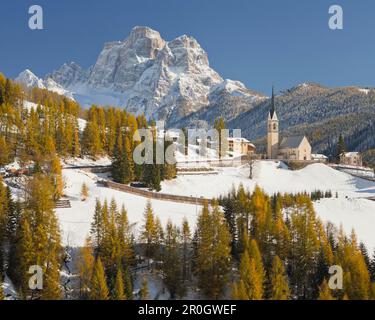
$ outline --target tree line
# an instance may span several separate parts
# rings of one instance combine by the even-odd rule
[[[148,122],[144,115],[136,116],[118,108],[93,106],[88,110],[82,110],[78,104],[70,99],[44,89],[35,88],[27,90],[0,74],[0,167],[18,159],[22,167],[33,162],[35,167],[41,167],[53,157],[79,157],[88,156],[94,158],[107,155],[113,159],[112,172],[114,180],[119,183],[142,182],[151,189],[160,191],[160,182],[165,179],[173,179],[176,175],[176,167],[172,164],[156,164],[155,156],[152,164],[143,165],[134,163],[133,155],[134,149],[143,141],[135,141],[133,137],[139,129],[151,129],[154,133],[151,138],[155,150],[160,141],[156,135],[156,127],[153,121]],[[22,106],[25,99],[34,102],[38,107],[27,109]],[[86,126],[81,134],[79,122],[83,120],[78,117],[86,118]],[[164,151],[168,148],[172,142],[164,141]]]
[[[259,300],[263,299],[278,300],[301,299],[343,300],[350,299],[362,300],[375,299],[375,254],[371,259],[363,243],[358,243],[354,230],[349,237],[339,228],[330,223],[325,224],[316,216],[310,196],[303,194],[277,194],[270,196],[258,187],[250,194],[241,185],[237,190],[233,190],[225,197],[203,206],[193,231],[185,218],[180,226],[174,224],[170,219],[164,228],[159,219],[154,213],[150,202],[146,205],[143,222],[137,242],[133,232],[128,232],[126,237],[131,244],[124,252],[132,252],[129,257],[140,256],[151,265],[161,278],[172,299],[183,299],[192,288],[198,289],[202,297],[209,299]],[[104,239],[95,226],[104,225],[97,222],[109,216],[106,201],[103,205],[97,204],[91,237],[96,240],[89,246],[91,271],[98,265],[103,269],[101,281],[90,281],[95,288],[90,292],[101,292],[90,298],[101,299],[114,299],[118,294],[116,287],[122,288],[123,297],[127,299],[135,298],[126,294],[126,288],[133,285],[126,282],[129,278],[133,280],[131,274],[124,278],[123,270],[132,270],[138,263],[131,258],[126,258],[127,264],[116,271],[122,259],[110,253],[117,245],[108,246],[109,252],[97,245],[99,238]],[[334,265],[342,266],[343,272],[343,290],[331,290],[328,285],[330,275],[327,270]],[[150,298],[146,277],[142,283],[139,298],[144,299]],[[102,218],[98,218],[98,208],[102,208]],[[116,208],[116,204],[112,201],[110,207]],[[107,221],[116,221],[114,217]],[[120,271],[121,281],[117,277]],[[115,261],[107,258],[114,257]]]

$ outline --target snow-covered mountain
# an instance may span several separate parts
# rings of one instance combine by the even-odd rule
[[[16,81],[23,84],[27,87],[36,87],[42,89],[46,89],[50,91],[55,92],[61,95],[64,95],[74,100],[73,93],[66,90],[59,84],[52,79],[53,78],[48,77],[44,80],[37,77],[34,73],[27,69],[26,69],[18,75],[18,77],[14,80]]]
[[[64,90],[66,95],[71,95],[85,107],[94,103],[98,104],[124,106],[129,112],[140,113],[145,113],[147,117],[166,120],[170,123],[176,123],[181,119],[209,106],[222,99],[223,95],[234,96],[255,102],[265,97],[248,89],[240,82],[225,80],[214,70],[210,67],[207,54],[193,37],[183,35],[169,42],[161,38],[160,33],[147,27],[135,27],[125,41],[118,41],[105,44],[95,64],[87,70],[72,62],[64,65],[41,80],[36,77],[31,80],[24,75],[30,71],[23,72],[17,79],[29,86],[43,86],[48,88],[45,82],[49,80],[53,81]]]

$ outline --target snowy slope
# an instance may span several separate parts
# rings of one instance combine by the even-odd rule
[[[249,170],[248,166],[244,166],[237,168],[216,168],[221,173],[216,176],[209,176],[178,176],[176,180],[162,182],[162,192],[166,193],[181,194],[198,194],[204,197],[215,197],[225,194],[233,186],[237,187],[242,183],[248,190],[253,190],[256,184],[263,188],[266,192],[271,194],[277,192],[289,192],[293,193],[306,191],[325,190],[337,191],[341,196],[360,197],[371,196],[375,191],[375,183],[356,178],[346,173],[337,171],[323,164],[312,164],[300,170],[293,171],[280,167],[280,164],[270,161],[257,161],[254,170],[254,180],[248,180]]]
[[[109,202],[113,197],[120,206],[124,205],[128,212],[128,216],[130,223],[135,223],[135,228],[136,234],[143,222],[143,214],[147,199],[103,187],[96,184],[97,176],[80,170],[64,169],[63,174],[66,184],[66,188],[65,192],[68,198],[71,202],[72,208],[68,209],[58,209],[56,210],[61,226],[63,234],[63,243],[67,245],[76,246],[80,246],[84,244],[84,240],[89,234],[91,224],[95,206],[95,201],[98,197],[103,202],[106,198]],[[193,228],[195,224],[196,214],[201,209],[193,205],[189,205],[152,200],[151,202],[155,212],[159,217],[162,223],[166,224],[169,218],[176,224],[180,225],[185,216]],[[80,196],[82,183],[86,183],[89,189],[89,198],[83,203]]]
[[[208,197],[215,197],[226,194],[233,186],[238,187],[241,183],[249,190],[253,190],[257,184],[269,194],[280,192],[298,192],[320,190],[332,190],[334,197],[337,190],[339,198],[323,199],[314,203],[317,214],[325,221],[330,221],[339,226],[341,223],[348,234],[352,228],[357,232],[359,239],[365,243],[369,249],[375,248],[375,236],[373,230],[375,223],[375,202],[365,199],[366,197],[375,196],[375,183],[353,177],[346,173],[337,171],[323,164],[313,164],[301,170],[295,171],[286,170],[284,166],[268,161],[261,161],[256,164],[255,171],[255,176],[253,180],[248,179],[248,167],[234,168],[215,168],[220,174],[214,175],[178,176],[176,180],[162,182],[162,192],[166,193]]]
[[[324,221],[331,221],[338,226],[342,224],[345,231],[349,233],[353,227],[356,231],[360,240],[370,248],[375,248],[375,237],[372,230],[375,223],[375,202],[362,198],[375,195],[375,184],[361,179],[355,178],[345,173],[337,171],[323,164],[315,164],[298,171],[291,171],[279,164],[268,161],[259,161],[256,166],[254,181],[249,180],[246,166],[239,168],[216,168],[218,175],[180,176],[175,180],[162,183],[162,192],[167,193],[193,196],[216,197],[229,191],[233,186],[237,186],[241,183],[251,191],[258,183],[267,193],[282,192],[292,192],[320,190],[331,190],[334,194],[338,192],[340,198],[323,199],[313,204],[318,214]],[[63,243],[77,246],[82,245],[89,232],[94,210],[96,198],[110,201],[113,197],[120,206],[124,204],[128,212],[130,222],[135,224],[135,231],[138,232],[140,226],[143,222],[143,213],[147,199],[137,196],[102,187],[96,184],[97,175],[79,170],[65,169],[63,171],[67,187],[66,194],[71,201],[72,209],[58,209],[57,212],[63,232]],[[152,206],[164,225],[169,218],[176,224],[180,224],[185,216],[193,228],[200,210],[199,206],[152,200]],[[89,199],[83,203],[80,198],[80,192],[83,181],[89,186]]]

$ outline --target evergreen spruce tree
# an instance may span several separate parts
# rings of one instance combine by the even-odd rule
[[[163,267],[164,283],[168,289],[171,296],[171,299],[175,299],[176,296],[182,297],[185,292],[185,288],[183,282],[182,268],[180,264],[180,254],[181,250],[179,240],[178,241],[179,234],[179,230],[174,226],[170,220],[169,220],[167,224],[163,256]]]
[[[115,284],[113,292],[113,300],[126,300],[125,290],[124,288],[123,279],[123,275],[120,267],[117,272],[116,277]]]
[[[22,299],[27,299],[29,295],[29,291],[28,280],[30,276],[28,272],[30,266],[35,265],[36,262],[35,257],[35,248],[31,230],[29,224],[25,218],[21,224],[20,228],[18,231],[19,240],[16,249],[16,256],[15,261],[16,270],[11,273],[13,282],[18,289],[20,295]]]
[[[212,213],[206,204],[198,218],[197,227],[195,238],[195,271],[198,277],[198,284],[208,298],[217,299],[220,297],[227,282],[228,273],[230,266],[230,236],[227,224],[223,214],[216,203],[213,204]]]
[[[53,198],[55,201],[59,199],[60,199],[63,194],[64,185],[62,175],[62,170],[60,162],[60,159],[56,156],[54,156],[51,161],[50,166],[50,171],[49,173],[51,178],[51,182],[53,186],[54,193],[53,194]]]
[[[93,300],[108,300],[109,298],[109,290],[107,286],[104,269],[100,258],[99,256],[97,260],[96,260],[91,283],[90,294],[90,299]]]
[[[219,140],[218,142],[219,144],[218,149],[219,153],[219,157],[221,158],[226,155],[227,147],[227,141],[222,141],[223,137],[223,131],[225,128],[225,122],[223,117],[221,117],[216,119],[215,120],[214,125],[214,129],[217,131]]]
[[[100,255],[102,243],[104,235],[104,221],[102,211],[102,206],[99,200],[100,199],[96,199],[96,203],[95,210],[90,232],[93,243],[95,257],[97,257]]]
[[[94,267],[95,261],[93,253],[91,239],[87,237],[84,247],[80,249],[80,255],[78,263],[79,276],[80,280],[80,291],[79,298],[85,300],[89,298],[89,294]]]
[[[340,162],[340,158],[342,154],[346,152],[346,147],[344,139],[342,135],[343,134],[340,134],[337,145],[335,157],[336,163],[338,163]]]
[[[4,166],[4,165],[8,164],[10,155],[10,152],[4,137],[0,136],[0,166]]]
[[[156,247],[155,240],[157,237],[157,231],[155,223],[155,219],[152,207],[150,201],[148,201],[146,207],[144,215],[144,218],[145,222],[143,228],[142,235],[141,233],[141,238],[145,243],[146,248],[145,253],[146,258],[150,259],[154,257],[156,253]]]
[[[150,299],[149,295],[148,282],[146,277],[143,277],[142,286],[140,290],[140,299],[143,300],[148,300]]]
[[[241,300],[259,300],[263,299],[264,292],[264,288],[265,272],[263,266],[262,259],[256,242],[253,238],[251,241],[247,241],[247,244],[243,253],[241,259],[239,270],[239,280],[236,286],[237,295],[236,299]],[[236,294],[234,292],[232,295]]]
[[[127,269],[126,267],[124,274],[124,281],[123,279],[125,294],[127,300],[132,300],[133,298],[133,284],[131,274],[128,267]]]
[[[322,300],[335,300],[335,299],[331,293],[331,291],[325,278],[321,286],[320,287],[319,298],[317,299]]]
[[[374,250],[371,261],[370,262],[370,268],[369,272],[370,272],[371,281],[375,282],[375,250]]]
[[[87,183],[83,183],[81,189],[81,197],[82,201],[86,201],[86,198],[87,200],[89,194],[87,185],[85,184]]]
[[[275,300],[287,300],[290,298],[290,294],[287,275],[283,264],[279,257],[276,255],[273,260],[272,267],[270,275],[271,291],[271,295],[270,299]]]
[[[182,272],[182,276],[183,280],[188,280],[188,279],[190,275],[190,255],[191,237],[191,233],[190,229],[189,224],[186,218],[183,219],[181,238],[182,236],[182,248],[183,252],[182,257],[182,267],[183,271]]]
[[[0,277],[0,301],[5,299],[3,287],[3,283]]]

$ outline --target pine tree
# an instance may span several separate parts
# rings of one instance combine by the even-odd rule
[[[316,275],[316,261],[318,261],[320,247],[318,234],[319,230],[319,223],[318,223],[311,199],[305,195],[298,195],[296,198],[296,208],[291,215],[291,236],[292,242],[291,253],[292,255],[291,260],[292,273],[291,284],[295,289],[294,295],[295,294],[301,298],[308,299],[313,299],[315,291],[314,288],[314,279]]]
[[[344,233],[341,227],[340,229],[338,240],[336,263],[342,267],[344,272],[343,286],[345,293],[350,300],[366,300],[369,298],[370,282],[370,275],[364,258],[359,248],[354,230],[349,239],[344,235]]]
[[[41,297],[42,300],[60,300],[61,298],[60,277],[60,273],[58,259],[55,257],[51,257],[50,255],[50,260],[47,265],[47,272],[45,273],[42,292]]]
[[[225,122],[223,117],[221,117],[216,119],[215,120],[214,124],[214,128],[217,132],[219,141],[218,140],[219,145],[218,148],[219,158],[221,158],[226,155],[227,149],[227,141],[222,141],[223,139],[225,127]]]
[[[90,294],[90,299],[93,300],[108,300],[109,298],[109,290],[107,286],[104,269],[100,258],[99,256],[97,260],[96,260],[91,283]]]
[[[340,159],[342,154],[346,152],[346,147],[344,139],[342,135],[343,134],[340,134],[337,145],[335,157],[336,163],[340,163]]]
[[[125,295],[128,301],[133,299],[133,286],[131,274],[129,270],[129,268],[126,268],[124,273],[124,277],[123,284],[124,282]]]
[[[369,272],[370,272],[371,281],[375,281],[375,250],[374,250],[371,261],[370,262],[370,268]]]
[[[183,219],[182,232],[182,246],[183,254],[182,261],[183,275],[182,273],[183,280],[187,280],[189,278],[190,268],[190,255],[191,237],[191,233],[190,229],[189,224],[186,218]]]
[[[284,266],[280,258],[276,255],[273,260],[272,267],[270,275],[271,291],[271,295],[270,300],[288,300],[290,297],[290,293],[288,284],[288,280]]]
[[[335,299],[331,293],[331,291],[325,278],[321,286],[320,287],[319,298],[317,299],[322,300],[335,300]]]
[[[104,221],[102,211],[102,206],[99,200],[100,199],[96,199],[96,203],[95,210],[90,232],[93,243],[94,252],[96,257],[100,255],[102,243],[104,235]]]
[[[4,137],[0,136],[0,166],[3,166],[9,163],[10,152]]]
[[[60,199],[63,194],[64,184],[62,176],[62,170],[60,162],[60,159],[56,156],[54,156],[51,161],[49,175],[50,173],[51,180],[54,190],[53,198],[55,201],[59,199]]]
[[[179,235],[179,230],[174,226],[170,220],[169,220],[167,224],[165,241],[164,245],[163,260],[163,268],[164,282],[170,293],[172,299],[176,298],[176,295],[180,297],[184,295],[185,291],[185,287],[183,283],[183,279],[182,268],[179,262],[180,260],[180,244],[178,239]]]
[[[8,193],[6,188],[4,187],[2,178],[0,175],[0,276],[3,271],[4,259],[4,250],[6,243],[6,234],[8,221],[9,211],[10,198],[8,198]]]
[[[122,173],[123,179],[123,183],[127,184],[128,183],[134,180],[134,164],[132,151],[131,146],[131,144],[129,139],[126,135],[124,143],[124,147],[122,155],[123,158],[122,163],[123,167],[120,169],[124,172]]]
[[[140,299],[143,300],[149,300],[149,295],[148,282],[146,277],[145,276],[143,277],[142,286],[140,290]]]
[[[91,239],[87,237],[84,247],[80,249],[80,255],[78,263],[79,276],[80,280],[80,299],[88,299],[89,295],[91,281],[93,274],[94,267],[95,261],[93,253]]]
[[[27,233],[31,234],[31,241],[25,237],[27,246],[23,249],[30,251],[28,248],[30,244],[35,245],[32,251],[33,255],[32,260],[34,263],[26,265],[23,270],[27,270],[32,265],[38,265],[42,267],[45,282],[45,286],[41,293],[41,299],[60,299],[60,293],[59,281],[60,273],[60,268],[63,253],[61,245],[61,239],[58,221],[53,210],[53,189],[49,178],[41,175],[35,175],[28,185],[29,194],[27,195],[26,208],[26,214],[25,218],[29,221],[29,225],[30,229]],[[23,252],[29,256],[30,252]],[[21,260],[28,261],[27,257]]]
[[[124,206],[122,206],[121,210],[118,215],[116,220],[117,227],[117,231],[118,235],[117,236],[120,247],[120,250],[122,254],[122,266],[123,270],[125,270],[134,263],[134,253],[132,239],[133,236],[131,231],[131,227],[128,220],[127,213]]]
[[[123,279],[123,275],[121,269],[122,268],[119,268],[116,275],[115,285],[113,293],[113,300],[126,300],[125,290],[124,288]]]
[[[239,270],[239,280],[236,286],[237,296],[235,299],[242,300],[260,300],[263,298],[264,290],[264,283],[265,273],[263,267],[262,259],[256,242],[253,238],[251,241],[247,241],[248,245],[246,245],[245,249],[242,255]]]
[[[195,271],[198,277],[198,284],[208,298],[217,299],[219,298],[227,281],[228,272],[230,267],[230,236],[228,227],[223,214],[216,203],[213,204],[212,213],[206,204],[198,218],[197,227],[195,238]]]
[[[29,223],[24,219],[21,224],[20,229],[18,232],[19,240],[16,249],[16,264],[15,262],[16,269],[14,273],[11,273],[13,282],[19,290],[18,290],[22,298],[27,300],[29,292],[28,280],[30,276],[28,272],[30,266],[35,265],[36,261],[35,258],[34,243]]]
[[[151,203],[152,202],[148,201],[146,207],[144,215],[145,224],[144,222],[143,230],[141,235],[141,239],[144,241],[146,246],[145,255],[148,259],[155,257],[156,251],[156,245],[155,241],[157,238],[157,229],[155,223],[155,219]]]
[[[86,198],[87,200],[89,194],[87,185],[85,184],[87,183],[83,183],[81,189],[81,197],[82,201],[86,201]]]

